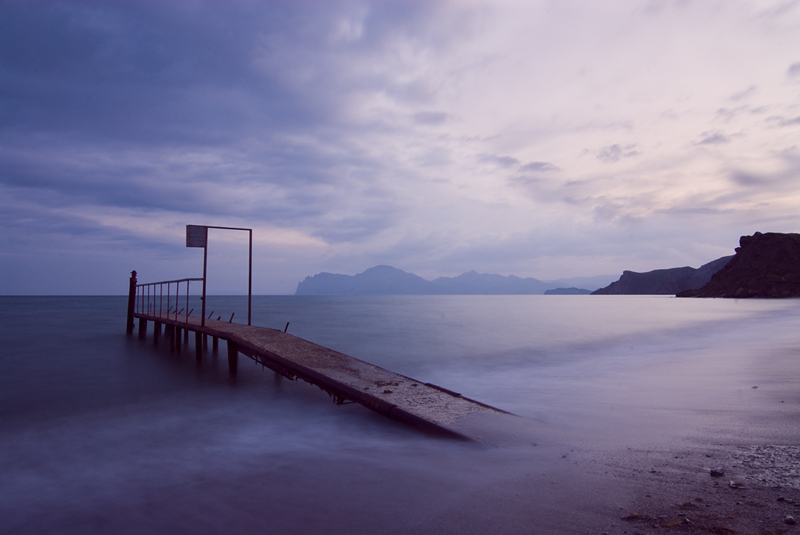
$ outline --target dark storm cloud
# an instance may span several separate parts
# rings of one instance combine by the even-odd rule
[[[30,192],[29,196],[44,203],[43,191],[59,195],[59,202],[88,203],[110,207],[161,209],[177,212],[222,215],[230,213],[233,207],[227,200],[236,201],[235,212],[258,221],[282,221],[316,217],[325,212],[331,198],[330,191],[309,186],[341,185],[344,181],[329,170],[332,165],[346,166],[351,170],[374,171],[375,167],[353,156],[334,160],[318,153],[303,153],[300,149],[285,143],[273,148],[274,152],[257,155],[263,161],[237,162],[234,154],[221,164],[186,165],[185,169],[175,169],[171,162],[152,154],[138,157],[86,151],[77,161],[70,157],[68,146],[56,151],[51,146],[47,158],[41,158],[38,150],[3,151],[0,166],[0,184],[25,192]],[[273,194],[263,196],[256,205],[247,204],[250,197],[244,190],[256,191],[268,185]],[[231,167],[237,167],[235,175],[227,175]]]
[[[371,8],[363,37],[356,42],[332,43],[330,20],[347,13],[348,4],[309,1],[292,3],[86,2],[4,2],[0,43],[4,100],[4,129],[63,131],[96,141],[122,140],[148,144],[175,143],[221,143],[267,127],[303,128],[330,121],[336,115],[339,84],[352,83],[337,75],[336,50],[369,55],[389,34],[387,27],[414,23],[421,9],[412,2],[399,5],[387,1]],[[298,72],[313,72],[308,84],[293,85]],[[396,87],[397,93],[411,90]]]
[[[124,141],[148,145],[193,143],[214,144],[237,137],[242,129],[252,128],[257,123],[296,123],[310,120],[312,110],[287,93],[270,77],[259,76],[251,67],[250,48],[259,31],[277,31],[288,22],[279,10],[271,17],[249,16],[220,3],[200,7],[186,3],[40,3],[35,4],[13,3],[3,5],[2,53],[4,106],[4,133],[46,131],[52,135],[60,133],[95,142]]]
[[[334,131],[350,89],[390,82],[338,75],[341,60],[335,54],[348,54],[348,60],[369,55],[394,33],[416,23],[424,9],[423,4],[383,2],[370,8],[357,39],[334,39],[332,20],[350,15],[351,4],[323,2],[271,3],[238,3],[8,2],[1,4],[0,73],[3,99],[0,139],[4,148],[0,165],[0,184],[23,200],[156,210],[223,216],[229,214],[284,226],[295,222],[309,229],[324,223],[322,234],[334,240],[377,232],[386,227],[396,210],[389,198],[368,197],[369,207],[360,208],[354,194],[389,172],[383,160],[367,154]],[[448,120],[446,114],[429,112],[416,115],[416,121],[434,124]],[[336,203],[349,208],[349,216],[325,216]]]

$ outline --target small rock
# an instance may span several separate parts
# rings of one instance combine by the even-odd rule
[[[790,515],[787,515],[784,520],[784,523],[788,525],[795,525],[796,523],[796,521],[794,517]]]
[[[740,481],[735,481],[731,480],[729,484],[730,488],[742,488],[746,487],[745,483]]]
[[[753,389],[758,389],[758,386],[752,386],[754,387],[750,387]]]
[[[623,520],[631,521],[639,518],[639,515],[636,513],[631,513],[626,516],[620,518]]]
[[[786,501],[785,497],[781,496],[777,498],[777,501],[781,502],[785,502]]]
[[[709,473],[711,477],[723,477],[725,474],[724,470],[720,468],[716,468],[718,469],[710,469]]]

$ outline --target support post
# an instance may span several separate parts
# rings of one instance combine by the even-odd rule
[[[189,329],[184,328],[184,345],[188,345],[189,339]]]
[[[147,320],[143,318],[139,318],[139,338],[146,338],[147,324]]]
[[[207,228],[206,230],[206,241],[204,245],[203,272],[202,296],[201,313],[201,327],[205,326],[206,316],[206,298],[207,270]]]
[[[228,361],[229,367],[229,371],[230,375],[236,375],[238,366],[238,344],[231,340],[227,340]]]
[[[136,287],[137,281],[137,274],[135,270],[131,272],[129,284],[129,290],[127,314],[127,321],[126,332],[129,336],[133,333],[134,327],[134,320],[133,316],[135,307]]]
[[[214,353],[218,352],[219,346],[219,339],[217,336],[213,336],[212,339],[212,350]]]
[[[175,331],[174,326],[170,325],[166,325],[166,330],[169,336],[170,347],[170,351],[174,351],[175,347]]]
[[[202,359],[203,349],[203,334],[199,331],[195,331],[195,341],[196,359],[199,363]]]
[[[251,312],[252,290],[252,246],[253,242],[252,237],[252,229],[249,229],[249,259],[248,282],[248,326],[252,325],[251,324]]]
[[[176,352],[180,353],[181,351],[181,329],[178,327],[174,327],[175,333],[175,348]]]
[[[157,344],[159,340],[161,333],[161,323],[156,321],[155,323],[154,321],[154,344],[158,345]]]

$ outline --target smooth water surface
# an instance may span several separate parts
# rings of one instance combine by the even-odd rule
[[[0,512],[2,533],[483,533],[490,530],[516,533],[581,531],[554,511],[592,491],[591,482],[567,471],[559,462],[567,451],[649,444],[669,447],[682,441],[791,440],[797,429],[773,425],[772,415],[796,415],[800,402],[800,300],[708,300],[629,296],[414,296],[348,297],[278,296],[253,299],[253,324],[282,329],[289,322],[287,332],[426,382],[432,382],[522,416],[533,430],[522,442],[491,447],[461,444],[427,437],[356,405],[334,406],[323,391],[302,382],[276,381],[273,373],[242,359],[237,379],[229,379],[225,357],[208,354],[198,366],[192,348],[176,355],[163,345],[154,348],[151,329],[146,340],[124,336],[125,297],[0,297]],[[245,298],[211,296],[208,303],[219,315],[246,318]],[[586,516],[613,511],[619,496],[611,495]]]

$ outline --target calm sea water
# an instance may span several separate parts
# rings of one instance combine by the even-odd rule
[[[287,332],[426,382],[433,382],[524,417],[528,433],[517,443],[478,447],[430,438],[355,405],[334,406],[323,391],[301,382],[276,381],[273,374],[242,359],[237,379],[229,379],[225,357],[207,354],[199,366],[192,350],[177,355],[153,344],[151,329],[145,341],[124,336],[125,297],[0,297],[0,533],[531,533],[581,532],[556,512],[591,486],[574,483],[558,462],[567,451],[679,445],[688,441],[796,441],[798,426],[777,424],[769,416],[798,414],[800,395],[800,300],[703,300],[629,296],[421,296],[353,297],[278,296],[253,298],[253,324],[282,329],[290,322]],[[215,316],[246,318],[245,300],[240,297],[209,297]]]

